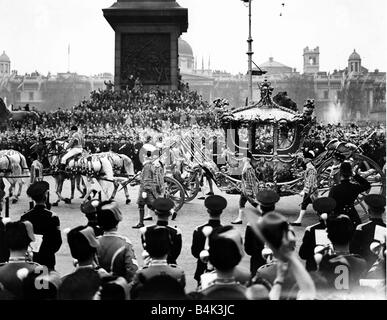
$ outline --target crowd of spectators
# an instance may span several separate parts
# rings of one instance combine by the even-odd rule
[[[88,212],[89,225],[76,227],[65,233],[71,254],[77,263],[74,272],[63,277],[56,272],[53,265],[44,270],[44,264],[30,262],[30,244],[36,240],[33,228],[28,221],[7,222],[0,218],[0,262],[12,261],[0,267],[0,299],[100,299],[104,300],[121,299],[248,299],[252,300],[305,299],[335,299],[380,298],[385,288],[385,241],[378,253],[372,252],[373,263],[365,267],[370,251],[370,243],[366,244],[367,257],[356,251],[355,268],[350,271],[349,285],[344,288],[336,286],[335,263],[351,267],[352,260],[347,258],[352,252],[355,230],[347,218],[337,215],[326,223],[327,237],[337,254],[333,256],[329,252],[319,253],[321,270],[314,272],[307,270],[296,253],[294,234],[283,216],[273,212],[266,215],[261,225],[254,225],[257,231],[266,224],[281,226],[280,231],[276,230],[270,233],[270,239],[262,237],[267,246],[262,254],[267,263],[267,267],[252,274],[242,268],[240,263],[244,253],[243,238],[233,226],[220,226],[220,222],[208,238],[209,248],[203,255],[192,252],[195,258],[205,261],[206,255],[213,269],[209,274],[210,282],[201,282],[197,291],[185,292],[186,276],[180,266],[173,266],[172,276],[151,276],[139,266],[130,242],[117,233],[117,225],[122,219],[122,215],[115,203],[104,203],[105,209],[100,206],[91,206],[94,216]],[[113,91],[109,89],[92,92],[89,100],[83,101],[71,110],[58,110],[50,112],[39,112],[39,118],[27,118],[23,123],[12,123],[7,131],[0,133],[0,149],[14,149],[28,155],[31,145],[41,141],[67,137],[70,127],[75,124],[80,127],[86,138],[86,149],[92,152],[110,151],[127,152],[135,162],[136,151],[144,142],[156,142],[157,138],[183,134],[190,132],[209,140],[220,136],[222,131],[217,127],[217,112],[195,92],[155,90],[144,92],[138,88],[131,90]],[[321,125],[315,125],[306,140],[304,146],[321,152],[328,141],[336,139],[357,144],[383,167],[385,163],[385,128],[381,125]],[[144,247],[155,266],[164,265],[172,243],[162,227],[146,238]],[[110,264],[109,238],[114,236],[122,241],[124,256]],[[207,207],[211,220],[220,221],[221,210],[212,211]],[[380,217],[384,212],[385,202],[382,209],[370,211],[370,218]],[[372,280],[377,280],[378,288],[368,288]],[[48,285],[42,290],[36,287],[36,282]],[[43,268],[43,272],[35,272],[36,268]],[[152,269],[152,263],[144,269]],[[59,222],[55,226],[58,233]],[[46,199],[39,199],[44,204]]]
[[[310,237],[311,230],[306,230],[299,253],[297,255],[295,234],[284,216],[276,212],[273,204],[262,203],[256,214],[263,216],[250,224],[255,241],[265,243],[262,253],[264,264],[252,273],[240,265],[245,252],[244,241],[239,231],[231,225],[222,225],[221,214],[227,203],[221,196],[209,196],[211,200],[204,202],[210,218],[206,226],[213,225],[209,230],[195,228],[192,246],[192,253],[204,267],[199,274],[197,290],[185,290],[187,275],[179,265],[167,262],[168,256],[175,245],[169,234],[167,209],[156,206],[157,225],[142,232],[144,253],[142,266],[138,262],[130,241],[116,231],[123,218],[117,204],[111,201],[99,202],[95,206],[92,201],[80,208],[89,218],[88,225],[77,226],[64,232],[75,267],[71,273],[61,276],[55,269],[55,265],[45,263],[50,255],[54,257],[59,248],[51,249],[44,239],[39,249],[35,249],[37,220],[25,215],[18,221],[6,221],[0,218],[0,234],[1,240],[0,263],[0,299],[21,300],[216,300],[328,300],[385,299],[385,244],[380,237],[384,234],[379,232],[378,239],[364,237],[367,231],[358,228],[356,232],[351,220],[344,214],[337,215],[325,209],[315,207],[316,213],[321,214],[321,221],[325,228],[320,230],[327,238],[316,239],[313,247]],[[385,225],[382,220],[386,200],[379,197],[369,209],[370,221],[383,229]],[[304,267],[302,259],[314,259],[316,268]],[[59,247],[61,243],[58,217],[55,230],[59,237]],[[34,197],[38,204],[45,201],[44,196]],[[220,198],[225,204],[219,205]],[[322,217],[324,211],[328,217]]]

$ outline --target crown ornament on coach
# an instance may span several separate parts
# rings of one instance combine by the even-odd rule
[[[266,80],[268,79],[265,79],[262,83],[258,83],[258,87],[261,93],[261,100],[265,101],[266,104],[271,105],[272,103],[271,95],[272,95],[274,89],[271,85],[271,83]]]

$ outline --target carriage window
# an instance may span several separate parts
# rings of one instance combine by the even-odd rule
[[[269,125],[264,125],[258,126],[256,127],[255,136],[255,153],[262,154],[272,154],[273,152],[273,127],[270,123]]]
[[[278,129],[278,149],[285,149],[289,148],[292,144],[295,137],[295,130],[294,126],[290,126],[285,124],[286,125],[280,125]]]

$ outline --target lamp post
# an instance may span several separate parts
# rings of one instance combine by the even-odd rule
[[[254,52],[252,50],[252,44],[253,40],[251,34],[251,4],[252,0],[240,0],[247,4],[248,2],[249,10],[249,36],[247,41],[248,43],[248,52],[247,50],[248,59],[248,103],[251,103],[252,99],[253,92],[252,89],[252,56]]]

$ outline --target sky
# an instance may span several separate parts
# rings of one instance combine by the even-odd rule
[[[252,0],[252,16],[253,60],[258,65],[266,61],[272,56],[275,60],[302,72],[303,60],[302,54],[305,47],[314,48],[319,45],[320,53],[320,71],[330,71],[346,68],[349,55],[355,50],[361,55],[362,65],[371,70],[387,71],[387,0]],[[102,9],[112,5],[115,0],[0,0],[1,15],[0,24],[0,55],[4,50],[10,58],[12,70],[18,70],[19,74],[30,73],[36,70],[43,74],[68,71],[68,48],[70,44],[70,71],[88,75],[114,71],[114,32],[103,16]],[[211,61],[211,69],[228,71],[234,74],[247,72],[248,7],[240,0],[177,0],[181,6],[188,8],[189,24],[188,31],[181,36],[191,45],[200,67],[203,59],[207,68],[209,57]]]

